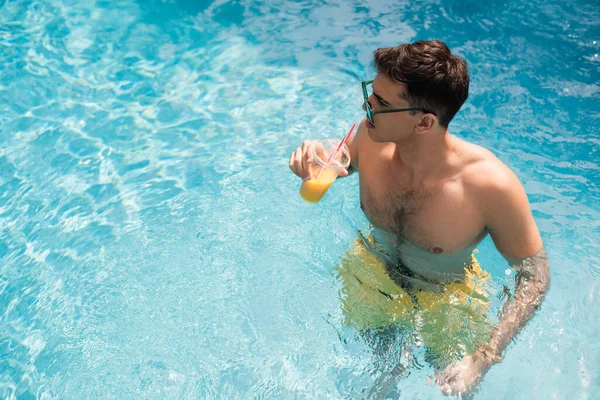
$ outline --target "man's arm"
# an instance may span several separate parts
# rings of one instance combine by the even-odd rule
[[[489,348],[490,356],[499,357],[511,340],[530,318],[535,310],[540,304],[549,287],[550,282],[549,265],[540,235],[532,215],[527,197],[522,185],[514,174],[510,172],[485,196],[487,201],[486,214],[487,227],[498,250],[516,271],[516,285],[514,299],[507,301],[503,308],[500,321],[494,329],[491,336]]]
[[[490,339],[490,344],[479,351],[480,356],[489,358],[493,362],[500,359],[501,354],[513,338],[529,319],[540,304],[550,285],[549,263],[547,259],[545,250],[543,246],[535,255],[521,259],[510,264],[517,270],[516,281],[516,290],[514,299],[509,299],[503,307],[499,323],[494,327]]]
[[[443,392],[447,394],[459,394],[472,389],[492,365],[502,359],[501,355],[509,343],[530,318],[541,302],[550,285],[549,265],[539,232],[533,218],[525,191],[517,178],[512,172],[501,173],[493,184],[486,186],[485,191],[481,193],[482,207],[487,228],[498,250],[517,271],[515,297],[506,302],[502,310],[499,322],[493,329],[488,344],[477,349],[473,356],[466,357],[457,365],[449,367],[438,379]]]

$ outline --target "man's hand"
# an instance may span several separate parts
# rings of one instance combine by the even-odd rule
[[[304,141],[301,147],[299,147],[290,155],[289,166],[294,173],[305,181],[312,179],[313,174],[313,170],[318,168],[319,166],[314,159],[312,155],[312,148],[319,141]],[[348,175],[348,170],[342,170],[338,172],[339,177],[344,177]]]
[[[450,365],[438,376],[436,380],[442,392],[446,395],[450,395],[454,396],[463,394],[469,392],[477,385],[479,381],[487,371],[490,366],[482,360],[478,360],[472,356],[465,356],[461,361]]]
[[[294,173],[305,181],[312,179],[314,171],[318,171],[319,165],[314,159],[312,155],[313,154],[312,149],[320,141],[304,141],[301,147],[299,147],[290,155],[289,166]],[[338,173],[338,177],[344,177],[349,175],[348,170],[342,169]],[[324,150],[321,145],[320,149],[322,153]],[[317,153],[319,153],[319,148],[317,148]]]
[[[311,149],[316,141],[303,141],[302,146],[298,148],[291,154],[289,162],[289,166],[292,171],[295,174],[300,177],[305,181],[312,179],[312,168],[314,164],[314,160],[311,154]]]
[[[476,351],[473,355],[466,356],[461,360],[456,363],[450,365],[442,372],[437,376],[436,381],[440,387],[441,391],[446,395],[450,395],[455,396],[464,394],[470,392],[476,387],[480,380],[495,362],[499,362],[501,357],[493,355],[491,351],[487,349],[489,346],[484,346]]]

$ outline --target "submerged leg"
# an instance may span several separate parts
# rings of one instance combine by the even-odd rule
[[[374,359],[374,372],[379,374],[370,388],[364,396],[368,399],[375,399],[398,398],[400,394],[397,388],[399,382],[408,375],[413,356],[411,352],[412,341],[410,339],[411,330],[405,326],[397,325],[381,329],[361,332],[361,335],[373,350]]]
[[[409,367],[412,362],[412,354],[409,346],[403,345],[401,352],[402,355],[400,359],[396,361],[391,369],[382,371],[373,384],[367,395],[367,399],[384,399],[391,398],[398,399],[401,393],[397,386],[401,381],[409,375]]]

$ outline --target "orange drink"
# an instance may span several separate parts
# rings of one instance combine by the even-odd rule
[[[302,183],[300,190],[300,194],[303,199],[309,202],[318,203],[335,180],[341,170],[348,168],[350,161],[350,156],[348,147],[344,144],[336,154],[336,151],[340,143],[339,139],[323,139],[313,144],[310,150],[314,162],[311,166],[311,179]]]
[[[303,182],[300,189],[300,194],[304,200],[314,203],[319,202],[323,196],[337,177],[337,171],[330,169],[324,169],[317,179],[318,168],[313,173],[313,179]]]

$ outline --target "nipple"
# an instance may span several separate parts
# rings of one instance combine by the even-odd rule
[[[443,251],[443,249],[439,247],[434,247],[433,249],[433,253],[438,254],[442,253]]]

